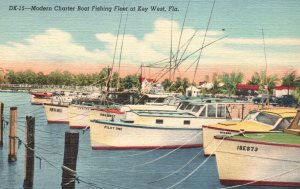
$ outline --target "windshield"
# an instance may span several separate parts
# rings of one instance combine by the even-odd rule
[[[190,110],[195,106],[193,104],[189,104],[186,108],[186,110]]]
[[[178,107],[180,110],[184,110],[189,103],[190,102],[183,102],[179,104]]]
[[[192,112],[198,112],[200,109],[201,107],[202,109],[203,105],[197,105],[193,108]]]
[[[280,122],[276,127],[277,128],[273,128],[273,130],[282,130],[287,128],[291,123],[293,119],[293,117],[285,117],[287,118],[283,118]]]
[[[249,115],[245,115],[247,116],[243,119],[245,120],[253,120],[258,112],[256,111],[252,111],[247,114]]]
[[[256,121],[262,123],[273,126],[276,124],[279,118],[278,116],[265,113],[266,112],[260,112],[255,118]]]

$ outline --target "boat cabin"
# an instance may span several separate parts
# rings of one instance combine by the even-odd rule
[[[255,110],[250,112],[244,119],[245,120],[251,120],[256,122],[262,124],[272,127],[271,131],[272,130],[282,130],[288,127],[291,123],[294,117],[295,111],[291,110],[285,111],[279,110],[281,109],[275,110],[276,109],[272,110],[271,109],[269,110],[263,110],[257,111]]]
[[[181,112],[188,112],[198,117],[217,118],[222,118],[231,119],[231,116],[226,103],[197,103],[189,101],[183,101],[178,105],[177,110]]]

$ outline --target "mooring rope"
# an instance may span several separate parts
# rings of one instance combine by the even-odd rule
[[[132,154],[122,156],[118,156],[118,158],[125,158],[138,156],[150,153],[151,152],[161,149],[163,149],[167,146],[170,146],[170,144],[166,144],[166,145],[159,146],[155,148],[148,150]],[[191,140],[193,139],[189,139],[189,141],[185,142],[182,146],[181,144],[178,148],[175,149],[183,148],[181,147],[184,145]],[[113,158],[110,156],[106,156],[108,157],[97,157],[99,158],[103,158],[107,159],[108,158]],[[201,131],[200,133],[198,133],[194,136],[193,137],[193,138],[202,133]],[[108,144],[102,143],[100,144],[104,144],[106,145]],[[112,145],[107,145],[110,146]],[[114,157],[116,157],[115,155]]]
[[[202,132],[202,131],[199,133],[198,133],[190,139],[178,147],[167,153],[157,158],[150,161],[146,162],[145,163],[133,166],[134,167],[138,167],[152,163],[157,161],[163,158],[168,156],[169,155],[173,153],[184,146],[185,145],[196,138],[198,136],[203,133]]]
[[[198,166],[190,173],[182,179],[171,186],[170,186],[167,188],[165,189],[170,189],[175,187],[183,182],[187,179],[202,167],[210,158],[215,152],[222,143],[224,141],[225,137],[223,137],[223,138],[215,148],[215,149],[212,154],[211,154]]]
[[[215,139],[211,139],[207,146],[202,148],[197,154],[186,163],[178,169],[167,175],[159,179],[149,182],[147,183],[149,184],[157,182],[165,179],[168,178],[173,175],[179,172],[184,168],[187,166],[197,157],[203,152],[203,150],[209,146],[211,145],[214,140]]]
[[[225,189],[236,188],[249,185],[262,181],[268,180],[269,179],[278,177],[292,172],[298,169],[300,169],[300,165],[298,166],[297,167],[281,173],[273,175],[269,177],[266,177],[262,179],[250,182],[244,184],[236,185],[228,187],[220,188],[218,189]]]

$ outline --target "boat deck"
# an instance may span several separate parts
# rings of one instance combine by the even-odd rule
[[[232,139],[245,140],[260,142],[264,142],[280,144],[286,144],[299,145],[300,147],[300,136],[295,135],[286,133],[279,132],[277,133],[257,133],[245,134],[245,136],[233,136]]]
[[[169,111],[138,111],[134,113],[138,114],[140,116],[148,116],[165,117],[178,117],[191,118],[196,117],[196,116],[190,113],[186,112]]]

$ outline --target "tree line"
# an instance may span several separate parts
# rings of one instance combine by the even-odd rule
[[[276,87],[276,83],[280,83],[282,86],[293,87],[296,89],[293,94],[300,105],[300,76],[297,76],[296,71],[292,71],[289,73],[287,73],[283,76],[281,78],[274,74],[268,75],[265,70],[260,72],[255,72],[247,82],[247,84],[252,85],[258,85],[259,89],[259,94],[265,93],[267,90],[268,94],[272,94],[272,90]],[[216,73],[213,73],[211,81],[212,85],[211,89],[202,88],[202,94],[210,94],[214,95],[219,94],[224,94],[228,96],[236,95],[237,89],[237,84],[242,83],[244,79],[244,74],[240,72],[233,72],[229,73],[224,73],[220,74]],[[178,78],[173,82],[169,81],[171,80],[165,79],[162,83],[165,90],[174,91],[179,92],[186,91],[186,88],[190,86],[190,84],[186,78],[182,79]],[[208,83],[209,77],[207,74],[203,83]]]
[[[128,75],[122,78],[116,72],[112,72],[111,68],[103,68],[99,73],[83,74],[76,75],[66,71],[54,71],[48,74],[41,72],[36,73],[30,70],[15,72],[11,70],[2,77],[0,77],[0,83],[19,84],[55,85],[82,86],[96,86],[102,89],[109,83],[109,87],[118,88],[119,90],[136,88],[140,87],[140,74]],[[293,95],[300,101],[300,76],[296,75],[296,70],[286,74],[281,78],[276,75],[269,75],[264,71],[259,72],[255,72],[247,82],[247,84],[258,85],[259,87],[259,93],[261,93],[267,89],[270,95],[278,82],[283,86],[297,87]],[[240,72],[233,72],[229,73],[221,73],[223,74],[213,73],[211,79],[212,87],[209,89],[203,89],[202,94],[225,94],[229,96],[235,95],[237,90],[236,85],[243,82],[244,78],[244,74]],[[173,82],[167,79],[166,79],[161,83],[165,90],[168,91],[185,93],[186,89],[191,85],[196,85],[195,83],[191,84],[187,78],[182,78],[178,77]],[[204,80],[204,82],[209,82],[209,76],[207,75]]]
[[[119,77],[120,76],[116,72],[112,72],[111,68],[103,68],[99,73],[83,74],[83,73],[76,75],[71,73],[67,71],[62,72],[57,70],[52,72],[48,74],[41,72],[36,73],[31,70],[21,71],[16,72],[11,70],[3,76],[5,77],[0,78],[0,83],[19,84],[26,84],[47,85],[55,85],[78,86],[96,86],[101,88],[107,87],[109,80],[109,87],[117,88],[121,90],[124,89],[138,88],[140,84],[139,75],[128,75],[123,78]]]

